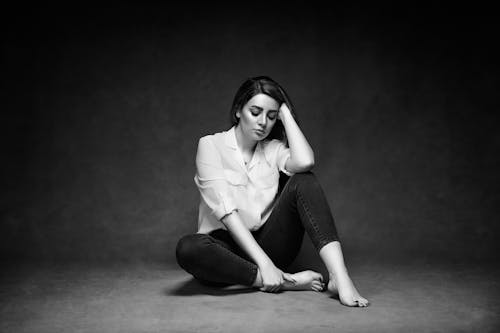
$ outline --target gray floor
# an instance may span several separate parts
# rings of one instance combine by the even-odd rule
[[[402,265],[392,264],[351,265],[351,274],[363,295],[371,300],[372,305],[364,309],[344,307],[326,293],[302,292],[286,292],[279,294],[269,294],[242,288],[222,290],[201,286],[176,266],[144,265],[127,265],[21,266],[3,269],[0,292],[1,299],[0,332],[262,332],[500,332],[499,310],[500,300],[499,270],[478,266]]]

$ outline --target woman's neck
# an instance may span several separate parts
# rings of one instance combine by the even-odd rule
[[[235,128],[235,134],[237,143],[241,151],[246,152],[252,152],[254,151],[258,141],[249,139],[243,134],[239,125],[239,123]]]

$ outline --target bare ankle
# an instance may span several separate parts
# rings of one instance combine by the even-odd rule
[[[339,283],[347,282],[351,280],[349,275],[347,271],[341,271],[337,272],[329,272],[329,279],[334,281],[337,283],[341,282]]]
[[[263,286],[262,277],[259,269],[257,267],[257,272],[256,277],[252,285],[252,287],[257,287],[259,288]]]

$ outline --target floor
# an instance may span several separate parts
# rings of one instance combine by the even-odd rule
[[[117,264],[111,265],[45,265],[19,265],[2,270],[0,282],[0,332],[256,332],[500,332],[500,271],[479,266],[405,265],[391,264],[350,266],[351,275],[360,292],[373,303],[367,308],[347,308],[326,293],[295,291],[271,294],[240,287],[223,290],[200,285],[175,265]]]

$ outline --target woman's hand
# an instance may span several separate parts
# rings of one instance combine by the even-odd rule
[[[267,264],[259,267],[260,273],[262,278],[262,282],[263,286],[259,289],[262,291],[271,292],[278,292],[281,288],[285,280],[289,281],[293,283],[295,282],[291,275],[282,271],[278,268],[272,263]]]
[[[283,119],[286,115],[290,115],[291,113],[291,112],[286,103],[282,103],[279,109],[278,114],[278,119],[283,120]]]

